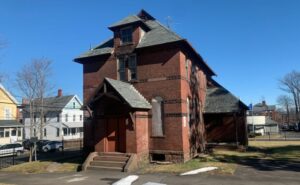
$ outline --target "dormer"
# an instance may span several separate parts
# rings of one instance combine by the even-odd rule
[[[117,50],[123,48],[126,50],[135,48],[141,40],[146,32],[148,32],[150,29],[145,22],[145,21],[150,20],[155,20],[153,17],[143,10],[142,9],[138,15],[131,15],[114,24],[113,24],[108,28],[114,32],[114,48]]]

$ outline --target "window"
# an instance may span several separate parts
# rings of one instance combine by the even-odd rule
[[[83,127],[79,127],[78,130],[78,132],[83,132]]]
[[[118,79],[122,81],[131,80],[136,80],[137,78],[137,66],[136,55],[132,55],[128,56],[123,56],[118,58]],[[128,66],[128,77],[126,80],[126,63]]]
[[[75,135],[76,133],[76,128],[71,128],[71,135]]]
[[[60,116],[61,115],[57,114],[57,122],[60,122]]]
[[[123,81],[127,80],[125,78],[125,61],[124,57],[120,57],[118,60],[118,68],[119,80]]]
[[[133,55],[129,56],[128,64],[129,72],[129,80],[133,80],[132,79],[136,80],[137,78],[137,68],[136,59],[136,55]]]
[[[10,108],[4,108],[4,117],[7,121],[8,120],[12,119],[12,113],[10,112],[12,112]]]
[[[56,128],[56,137],[59,137],[60,135],[60,129],[58,128]]]
[[[48,136],[47,135],[47,130],[48,129],[44,128],[44,137]]]
[[[74,101],[73,103],[73,109],[77,108],[76,107],[76,103]]]
[[[19,128],[18,131],[18,136],[21,136],[22,135],[21,130],[21,128]]]
[[[77,121],[76,120],[76,115],[73,115],[73,122]]]
[[[121,44],[125,44],[133,42],[132,41],[132,28],[128,27],[129,28],[124,28],[120,30],[120,36]]]
[[[65,117],[65,122],[68,122],[68,114],[66,114]]]
[[[152,102],[152,136],[163,136],[163,99],[160,97],[157,97],[153,98],[151,102]]]
[[[11,132],[11,136],[16,136],[17,132],[16,129],[13,129]]]
[[[10,132],[9,131],[5,131],[5,137],[10,137]]]
[[[4,128],[0,128],[0,138],[3,138],[4,136]]]
[[[34,127],[34,129],[33,132],[34,130],[33,136],[36,137],[36,129]]]
[[[47,121],[47,118],[45,114],[44,116],[44,123],[48,122]]]
[[[80,115],[80,121],[82,121],[82,115]]]
[[[34,123],[38,122],[37,121],[37,118],[35,114],[34,116]]]
[[[68,128],[63,128],[63,135],[66,136],[68,135]]]

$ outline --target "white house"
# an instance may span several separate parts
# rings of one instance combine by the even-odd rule
[[[270,118],[267,116],[247,116],[247,121],[248,129],[251,131],[253,131],[253,127],[254,127],[255,133],[261,133],[259,134],[264,135],[267,133],[278,133],[279,131],[278,123],[274,121]]]
[[[82,104],[81,100],[79,99],[77,95],[62,96],[62,90],[58,90],[58,95],[54,97],[48,97],[43,99],[43,106],[39,106],[39,100],[36,99],[33,101],[35,109],[34,107],[33,125],[31,127],[30,123],[29,105],[26,105],[23,111],[23,117],[25,129],[25,138],[27,139],[31,137],[37,137],[41,140],[40,135],[41,129],[42,131],[43,139],[52,140],[63,140],[78,139],[83,137],[83,111],[81,110]],[[42,130],[41,128],[41,122],[40,118],[41,108],[43,108],[44,115],[43,120],[44,122]],[[30,133],[31,128],[33,133]]]

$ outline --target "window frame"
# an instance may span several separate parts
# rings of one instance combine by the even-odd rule
[[[133,55],[129,55],[128,58],[127,63],[128,61],[128,78],[129,82],[131,80],[137,80],[137,58],[136,54],[131,54]],[[133,78],[132,76],[134,73],[135,77]],[[132,59],[134,60],[131,60]]]
[[[126,60],[124,56],[120,56],[120,58],[119,56],[117,60],[118,62],[118,70],[117,68],[118,74],[118,80],[122,81],[126,81]],[[123,65],[120,64],[123,63]],[[122,65],[122,69],[121,67]]]
[[[119,32],[120,38],[120,45],[124,45],[133,43],[133,28],[131,27],[123,27],[125,28],[121,28]],[[127,31],[129,32],[126,32]]]

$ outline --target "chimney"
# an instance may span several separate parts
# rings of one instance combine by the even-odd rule
[[[58,92],[57,97],[61,97],[62,95],[62,89],[58,89]]]
[[[22,105],[28,105],[29,104],[29,100],[25,98],[22,98]]]

